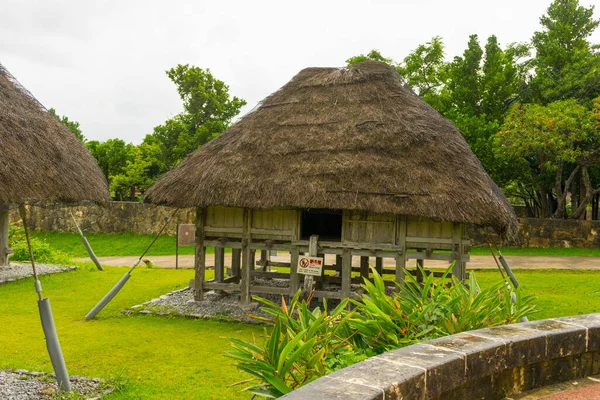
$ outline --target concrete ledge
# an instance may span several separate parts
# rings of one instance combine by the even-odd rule
[[[586,315],[544,320],[471,331],[420,343],[374,357],[321,378],[283,397],[288,400],[312,399],[384,400],[393,399],[470,399],[474,398],[497,399],[553,383],[579,378],[600,373],[600,314]]]

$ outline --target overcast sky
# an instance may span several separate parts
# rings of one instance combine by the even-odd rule
[[[477,33],[483,46],[487,37],[494,33],[503,46],[508,43],[528,41],[539,27],[539,17],[545,12],[551,0],[484,0],[326,1],[232,1],[218,0],[208,1],[172,0],[166,1],[0,0],[0,61],[47,108],[53,107],[61,114],[80,122],[84,135],[90,140],[104,140],[117,137],[137,144],[156,126],[183,109],[174,86],[163,72],[181,62],[211,69],[214,76],[228,83],[231,94],[245,99],[248,103],[241,113],[249,111],[256,103],[283,85],[303,68],[311,66],[344,66],[346,58],[378,48],[384,56],[400,61],[417,46],[438,35],[443,38],[448,60],[463,52],[470,34]],[[589,7],[595,1],[581,0],[582,5]],[[599,29],[591,40],[600,43]]]

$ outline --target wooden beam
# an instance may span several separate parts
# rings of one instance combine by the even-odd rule
[[[196,225],[195,240],[196,244],[195,253],[195,260],[194,264],[195,268],[194,299],[198,301],[202,300],[204,295],[204,288],[203,283],[205,279],[206,264],[205,266],[206,258],[206,248],[204,243],[205,235],[204,227],[206,222],[206,208],[196,207]]]

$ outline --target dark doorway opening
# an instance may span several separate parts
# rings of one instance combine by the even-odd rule
[[[301,240],[308,240],[311,235],[319,235],[319,240],[330,241],[341,241],[342,225],[342,211],[319,209],[302,210],[301,227]]]

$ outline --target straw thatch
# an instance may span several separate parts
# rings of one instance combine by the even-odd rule
[[[49,113],[28,91],[24,89],[0,63],[0,204],[30,204],[62,201],[73,202],[84,200],[105,201],[110,200],[105,178],[94,159],[84,146],[60,121]]]
[[[256,209],[281,207],[343,209],[410,215],[493,227],[500,232],[513,232],[516,225],[515,214],[500,190],[486,173],[458,130],[451,123],[404,86],[395,70],[383,63],[365,62],[347,68],[307,68],[217,138],[192,153],[177,167],[163,176],[147,192],[145,201],[179,207],[223,205]]]

